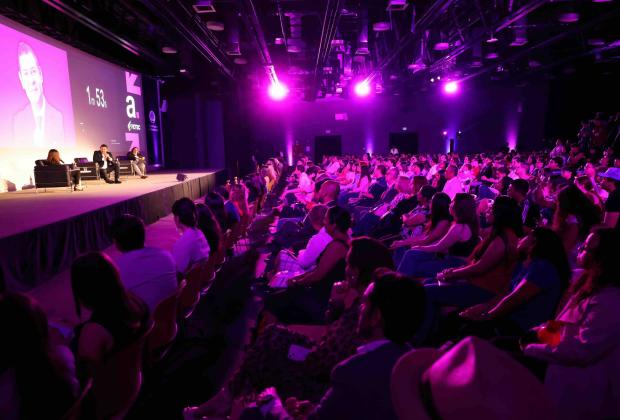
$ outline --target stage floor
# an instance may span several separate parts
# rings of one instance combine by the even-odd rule
[[[179,183],[176,179],[176,173],[158,173],[150,174],[145,180],[138,177],[121,178],[122,184],[107,184],[103,181],[86,181],[84,191],[69,192],[66,188],[41,189],[37,192],[32,189],[0,194],[0,239],[51,224],[64,220],[133,198],[171,187]],[[200,172],[183,172],[189,176],[187,181],[216,173],[216,170]]]
[[[0,194],[0,265],[9,290],[27,291],[44,283],[57,274],[68,268],[75,257],[86,252],[101,250],[110,246],[109,225],[114,218],[121,214],[128,213],[141,217],[147,226],[170,214],[173,203],[184,196],[193,199],[202,197],[225,180],[226,172],[222,170],[185,172],[189,177],[183,182],[176,181],[176,173],[166,172],[151,173],[145,181],[137,177],[121,178],[122,184],[107,184],[102,181],[87,181],[85,191],[71,192],[61,188],[35,191],[31,190]]]

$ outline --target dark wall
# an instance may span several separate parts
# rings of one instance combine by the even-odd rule
[[[550,83],[550,97],[546,128],[546,136],[550,138],[559,137],[571,139],[575,139],[579,129],[579,122],[584,119],[591,119],[596,112],[603,112],[609,115],[620,111],[620,85],[615,74],[607,75],[596,75],[578,72],[574,76],[555,80]]]
[[[420,152],[445,152],[448,147],[448,138],[455,138],[459,129],[463,133],[456,143],[456,151],[469,152],[488,150],[496,150],[508,144],[524,149],[535,147],[543,137],[547,99],[547,86],[542,84],[520,88],[496,86],[481,89],[475,87],[462,90],[458,96],[446,97],[436,90],[399,96],[385,95],[361,99],[322,99],[312,102],[290,99],[278,103],[270,101],[260,94],[249,95],[245,104],[238,104],[234,110],[240,115],[226,121],[226,136],[234,136],[237,130],[243,130],[247,143],[246,149],[259,156],[290,151],[294,142],[299,142],[309,155],[313,154],[314,137],[318,135],[342,135],[342,153],[359,154],[363,152],[386,153],[389,145],[389,132],[418,132]],[[346,120],[336,120],[336,114],[346,114]],[[445,130],[449,133],[445,140],[441,133]]]

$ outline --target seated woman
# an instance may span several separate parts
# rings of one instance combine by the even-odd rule
[[[265,301],[265,309],[277,318],[281,323],[310,324],[325,324],[324,314],[326,310],[332,285],[337,281],[344,279],[345,257],[349,247],[350,240],[348,232],[351,226],[351,217],[349,212],[338,205],[329,209],[326,214],[324,223],[326,231],[333,238],[321,254],[318,259],[316,268],[306,273],[288,280],[286,290],[279,291],[269,294]]]
[[[105,254],[95,252],[79,256],[71,265],[71,284],[77,316],[81,319],[83,309],[87,309],[90,314],[89,319],[76,328],[74,341],[77,357],[84,376],[89,377],[95,375],[97,371],[104,363],[110,355],[132,343],[142,335],[148,328],[150,323],[148,309],[145,303],[137,297],[126,290],[120,280],[119,272],[111,260]]]
[[[130,161],[130,163],[135,173],[143,179],[147,179],[146,172],[146,160],[140,151],[138,147],[134,147],[127,153],[127,157]]]
[[[65,165],[64,161],[60,158],[59,151],[55,149],[50,149],[46,161],[46,165]],[[73,187],[75,191],[83,191],[83,187],[81,183],[81,174],[80,169],[75,168],[71,170],[71,175],[73,182],[74,186]]]
[[[25,295],[8,293],[0,295],[0,334],[4,340],[0,349],[0,419],[54,419],[61,418],[74,402],[79,392],[79,386],[75,373],[75,360],[70,350],[53,339],[53,330],[48,327],[47,317],[38,304]]]
[[[326,205],[316,204],[308,214],[308,219],[313,229],[317,232],[309,239],[305,248],[301,250],[295,255],[292,250],[288,249],[283,250],[278,253],[275,260],[275,266],[272,273],[273,275],[270,283],[271,287],[286,287],[286,281],[293,276],[297,276],[316,267],[318,259],[328,245],[332,241],[332,237],[328,234],[324,225],[325,215],[328,209]]]
[[[479,241],[479,219],[476,212],[476,202],[471,194],[463,193],[457,193],[450,209],[454,222],[446,234],[435,243],[427,245],[416,245],[405,253],[397,271],[410,276],[427,278],[432,277],[444,269],[462,266],[467,262],[466,258],[471,254]]]
[[[570,184],[560,190],[557,196],[557,201],[553,219],[552,229],[560,236],[571,261],[575,261],[578,246],[585,238],[591,227],[600,222],[600,212],[595,206],[579,188],[575,184]]]
[[[392,243],[391,249],[395,250],[394,260],[397,267],[400,263],[405,253],[409,250],[411,246],[432,244],[436,242],[444,236],[448,231],[452,222],[452,217],[450,213],[451,201],[448,195],[442,192],[438,192],[433,195],[430,204],[430,214],[426,215],[424,208],[418,208],[416,212],[407,216],[406,221],[416,218],[415,222],[410,222],[410,226],[421,222],[425,225],[424,230],[417,235],[411,235],[404,239],[396,241]],[[435,191],[434,187],[430,186],[425,186],[425,188]]]
[[[522,268],[517,270],[510,283],[510,291],[506,294],[499,295],[489,301],[471,307],[461,312],[460,316],[467,320],[483,322],[483,325],[491,326],[502,335],[520,335],[551,318],[569,284],[571,272],[564,246],[557,234],[550,229],[538,227],[530,235],[522,240],[519,247],[524,249],[527,256]]]
[[[367,213],[363,215],[353,228],[353,236],[368,235],[370,232],[389,211],[393,209],[403,200],[408,198],[411,194],[411,183],[408,177],[404,176],[399,176],[395,184],[395,188],[397,193],[391,201],[382,204],[372,209]]]
[[[495,200],[487,218],[492,227],[490,234],[474,251],[466,266],[459,268],[449,268],[438,274],[436,280],[427,281],[425,285],[428,299],[427,312],[425,327],[421,332],[420,340],[426,340],[436,331],[438,312],[441,307],[450,307],[465,308],[485,302],[497,295],[505,293],[517,259],[517,249],[518,239],[522,232],[522,221],[520,209],[516,201],[506,196],[500,196]]]
[[[569,419],[595,418],[600,419],[620,418],[620,329],[620,318],[617,313],[620,306],[620,267],[617,247],[620,242],[619,231],[611,229],[599,229],[589,235],[578,254],[578,261],[585,271],[579,280],[572,286],[570,299],[555,320],[536,329],[535,342],[524,346],[525,355],[548,363],[545,378],[545,385],[558,411],[558,418]]]
[[[172,250],[172,254],[177,266],[177,271],[181,277],[185,276],[195,265],[208,260],[210,250],[209,245],[203,233],[197,227],[197,216],[196,207],[193,201],[185,197],[178,200],[173,204],[172,209],[175,224],[181,236],[173,246]]]
[[[185,417],[224,416],[229,414],[234,399],[258,392],[269,386],[277,388],[279,395],[284,397],[293,396],[316,402],[328,387],[331,370],[340,362],[355,353],[357,347],[362,344],[357,332],[357,328],[361,299],[375,272],[382,268],[392,269],[391,255],[385,246],[373,239],[363,237],[351,240],[351,246],[346,257],[346,282],[337,283],[332,291],[328,316],[330,323],[325,334],[316,340],[290,330],[282,326],[269,326],[246,354],[245,358],[240,368],[220,392],[200,407],[185,408]]]
[[[206,239],[210,249],[214,252],[218,251],[222,245],[222,232],[218,222],[211,210],[205,204],[196,204],[197,214],[197,228],[202,232]]]

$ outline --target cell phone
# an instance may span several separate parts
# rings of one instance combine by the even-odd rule
[[[305,347],[292,344],[289,349],[288,356],[289,360],[300,362],[301,362],[305,361],[311,351],[311,350]]]

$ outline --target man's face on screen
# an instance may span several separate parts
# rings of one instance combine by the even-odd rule
[[[22,86],[26,93],[30,102],[35,103],[39,102],[43,91],[42,88],[43,79],[41,71],[36,58],[33,53],[27,53],[19,56],[19,76]]]

